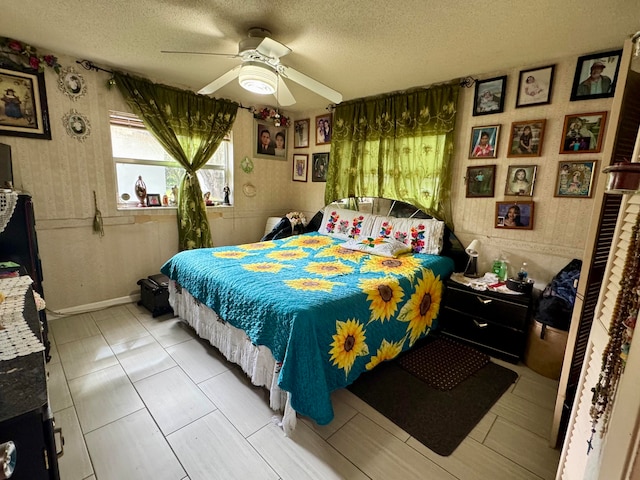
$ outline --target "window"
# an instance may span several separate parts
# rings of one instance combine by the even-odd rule
[[[138,200],[135,194],[135,183],[141,176],[149,193],[159,194],[164,204],[164,196],[167,196],[166,201],[171,205],[175,200],[172,194],[172,188],[177,187],[185,169],[169,155],[151,133],[147,131],[142,121],[136,115],[111,111],[110,116],[110,124],[112,149],[116,172],[118,205],[123,208],[138,206]],[[197,172],[203,194],[210,192],[210,199],[215,203],[222,203],[224,196],[223,188],[231,182],[232,160],[232,151],[231,132],[225,138],[207,164]]]

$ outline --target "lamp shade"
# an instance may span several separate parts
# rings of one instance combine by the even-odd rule
[[[472,257],[478,257],[478,253],[480,245],[480,242],[476,239],[474,239],[465,250],[468,255]]]
[[[245,89],[254,93],[266,95],[276,92],[277,82],[277,75],[272,69],[262,64],[255,62],[247,62],[242,65],[238,76],[240,85]]]

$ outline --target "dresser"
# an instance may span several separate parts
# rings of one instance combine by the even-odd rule
[[[0,234],[0,262],[10,261],[16,263],[22,267],[24,273],[28,274],[33,281],[33,289],[44,298],[43,283],[43,273],[39,254],[33,201],[31,195],[25,192],[20,192],[14,211],[4,230]],[[48,339],[48,324],[45,310],[41,310],[38,315],[43,326],[42,338],[45,348],[45,356],[48,362],[49,358],[50,343]]]
[[[57,453],[54,435],[54,424],[48,401],[45,361],[43,351],[39,351],[7,360],[0,360],[0,445],[11,442],[15,445],[16,459],[15,468],[10,480],[59,480],[57,457],[62,453]],[[25,295],[24,318],[32,332],[40,339],[41,329],[32,289],[28,288]],[[62,449],[63,440],[60,433],[59,443]],[[0,464],[0,473],[4,466]]]
[[[495,357],[516,363],[521,359],[524,353],[532,307],[532,296],[528,294],[514,294],[475,290],[452,280],[447,280],[439,321],[442,334],[464,342]]]

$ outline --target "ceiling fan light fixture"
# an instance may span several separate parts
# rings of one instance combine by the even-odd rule
[[[265,95],[276,93],[277,83],[277,75],[273,70],[261,64],[254,62],[246,62],[241,68],[238,76],[240,85],[245,89],[254,93]]]

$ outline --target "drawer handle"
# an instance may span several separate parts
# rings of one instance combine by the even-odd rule
[[[54,428],[54,439],[56,434],[60,435],[59,436],[59,441],[60,442],[55,442],[57,447],[58,443],[59,443],[60,447],[60,448],[59,452],[56,447],[56,453],[57,458],[59,458],[63,456],[64,452],[64,444],[65,442],[64,437],[62,434],[62,428],[60,427],[56,427],[58,428]]]
[[[492,302],[492,299],[483,298],[476,296],[476,299],[481,303],[484,305],[486,305]]]
[[[473,321],[476,327],[479,328],[484,328],[488,327],[488,323],[485,322],[481,323],[479,322],[475,319],[473,319]]]

